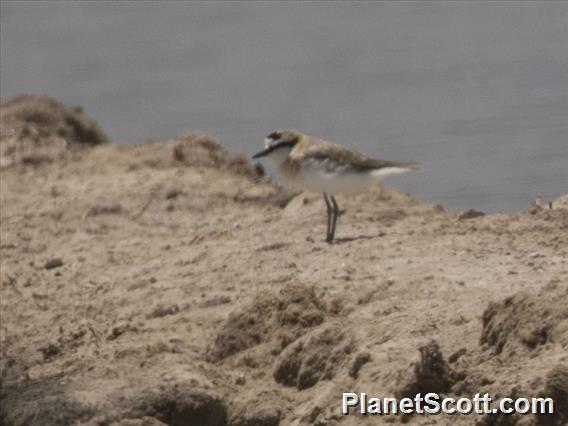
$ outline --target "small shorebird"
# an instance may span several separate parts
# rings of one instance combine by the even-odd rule
[[[334,238],[339,208],[334,196],[338,193],[354,192],[366,188],[382,177],[392,174],[397,174],[419,169],[419,165],[415,163],[389,161],[373,159],[353,150],[291,130],[274,131],[265,138],[265,149],[254,155],[252,159],[265,158],[285,177],[289,184],[300,189],[322,193],[327,207],[327,224],[326,241],[331,243]]]

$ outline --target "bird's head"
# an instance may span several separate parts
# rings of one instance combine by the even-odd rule
[[[291,151],[299,141],[301,137],[301,134],[295,131],[289,130],[283,130],[281,131],[275,131],[269,134],[264,140],[265,148],[261,151],[252,156],[253,159],[261,158],[265,158],[275,166],[278,166],[287,159]]]

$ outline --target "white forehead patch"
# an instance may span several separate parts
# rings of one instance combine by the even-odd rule
[[[265,148],[269,148],[275,144],[276,142],[277,141],[269,137],[266,137],[264,141]]]

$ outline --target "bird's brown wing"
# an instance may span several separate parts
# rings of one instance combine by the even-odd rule
[[[410,170],[418,169],[419,165],[415,163],[382,160],[370,158],[360,152],[346,148],[336,144],[326,142],[310,146],[303,150],[302,157],[302,162],[316,161],[327,165],[331,168],[338,168],[351,169],[357,172],[365,172],[390,167],[395,167],[406,168]]]

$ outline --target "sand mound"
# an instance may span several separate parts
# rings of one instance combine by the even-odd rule
[[[271,293],[258,293],[253,302],[240,311],[231,313],[217,335],[213,344],[208,351],[207,358],[211,361],[219,361],[259,344],[270,341],[273,345],[273,353],[278,353],[290,343],[306,332],[309,328],[322,324],[327,310],[317,297],[313,288],[309,288],[300,283],[286,285],[277,296]]]
[[[483,326],[480,343],[492,349],[495,354],[515,355],[521,353],[534,350],[551,342],[559,343],[566,348],[568,348],[568,299],[568,287],[556,284],[547,285],[538,295],[520,293],[499,302],[490,304],[483,314]]]
[[[38,140],[42,138],[61,137],[71,144],[97,145],[108,142],[108,138],[93,119],[84,114],[81,107],[68,107],[45,95],[29,95],[25,94],[1,103],[2,137],[5,133],[16,132],[21,132],[25,135]]]
[[[265,341],[271,329],[271,322],[276,305],[276,298],[271,294],[262,293],[257,295],[252,303],[239,312],[230,314],[227,320],[217,335],[214,342],[207,355],[208,359],[212,361],[218,361]]]
[[[279,405],[282,397],[281,395],[273,395],[265,392],[248,399],[243,399],[242,394],[239,399],[239,406],[232,415],[229,424],[232,426],[279,426],[282,416],[282,407]]]
[[[157,382],[149,376],[144,379],[144,383],[134,382],[123,387],[121,380],[98,380],[95,393],[92,388],[81,387],[82,380],[75,379],[69,382],[56,375],[48,378],[22,381],[10,384],[2,390],[0,410],[0,424],[13,425],[47,424],[52,425],[87,424],[148,425],[165,424],[169,425],[208,426],[227,425],[227,410],[224,402],[220,397],[197,385],[195,381]]]
[[[498,397],[551,397],[555,402],[556,416],[485,415],[480,423],[484,425],[514,425],[519,424],[534,425],[538,424],[555,425],[566,425],[568,401],[568,368],[565,355],[568,351],[568,288],[558,279],[553,279],[537,293],[520,292],[499,302],[490,303],[483,313],[480,346],[467,351],[452,366],[460,367],[460,376],[452,388],[454,392],[465,395],[482,390]],[[512,374],[516,374],[514,382],[510,380]]]
[[[419,393],[425,394],[429,392],[435,392],[441,394],[449,391],[454,380],[453,374],[444,358],[437,342],[432,341],[427,344],[419,348],[419,359],[412,365],[410,369],[403,370],[399,373],[397,394],[399,398],[406,397],[412,398]]]
[[[91,418],[94,414],[92,408],[78,402],[69,396],[60,377],[52,377],[45,379],[27,380],[12,384],[6,384],[1,387],[0,400],[0,424],[5,425],[21,426],[35,424],[64,425],[72,424]]]
[[[352,352],[354,345],[353,339],[338,325],[331,325],[317,330],[297,340],[284,350],[275,364],[273,376],[276,382],[288,386],[294,386],[301,390],[314,386],[320,380],[328,380],[333,378],[338,370],[342,366],[348,355]]]
[[[567,209],[568,211],[568,195],[565,195],[558,198],[552,202],[552,205],[554,209]]]
[[[153,417],[170,426],[223,426],[227,424],[227,414],[224,402],[220,399],[202,390],[198,390],[189,384],[177,384],[177,385],[159,389],[150,389],[136,396],[134,409],[129,413],[129,417]]]
[[[45,95],[21,95],[0,104],[0,112],[1,128],[0,139],[2,166],[7,166],[15,163],[34,164],[51,161],[62,155],[65,150],[72,146],[92,146],[101,144],[109,141],[107,137],[95,121],[83,113],[81,107],[68,107]]]
[[[198,167],[204,167],[227,170],[235,174],[257,179],[265,175],[264,169],[260,164],[252,165],[247,157],[243,154],[232,155],[216,140],[201,132],[192,132],[175,139],[171,144],[173,159],[177,162],[187,166]]]
[[[217,141],[202,132],[192,132],[167,141],[124,145],[108,144],[89,151],[83,156],[84,166],[99,174],[108,174],[119,173],[128,177],[142,173],[146,174],[144,179],[135,186],[141,191],[152,191],[156,197],[162,198],[172,211],[181,208],[199,209],[208,210],[215,204],[224,204],[228,201],[251,204],[271,204],[283,208],[294,195],[277,185],[264,174],[264,169],[259,165],[253,165],[244,154],[232,155]],[[175,177],[166,179],[162,176],[175,170]]]
[[[559,364],[550,370],[546,377],[546,382],[543,394],[543,396],[550,397],[555,401],[555,405],[557,410],[555,418],[547,417],[542,418],[542,423],[549,424],[564,424],[568,423],[568,363],[563,364]]]

